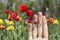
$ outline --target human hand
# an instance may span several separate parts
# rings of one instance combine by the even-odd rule
[[[41,12],[38,12],[38,15],[34,15],[34,17],[32,23],[29,23],[28,26],[28,40],[48,40],[48,28],[46,18],[47,17],[43,16]],[[34,23],[34,22],[38,22],[39,23]]]

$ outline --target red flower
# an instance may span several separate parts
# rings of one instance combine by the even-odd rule
[[[9,16],[8,15],[8,20],[10,20],[11,22],[11,20],[16,18],[17,17],[17,13],[15,12],[11,12]]]
[[[9,10],[6,9],[5,12],[7,15],[9,12]]]
[[[33,15],[33,11],[32,10],[28,10],[26,14],[28,17],[32,17]]]
[[[15,12],[11,12],[10,14],[11,18],[15,19],[17,17],[17,13]]]
[[[18,21],[19,21],[19,18],[17,17],[13,20]]]
[[[27,6],[23,4],[21,4],[18,6],[18,10],[21,12],[25,12],[27,10]]]
[[[46,21],[48,21],[48,23],[53,23],[54,19],[55,18],[50,18]]]

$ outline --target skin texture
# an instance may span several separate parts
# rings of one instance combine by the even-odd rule
[[[48,40],[48,28],[47,24],[46,17],[42,15],[42,12],[38,12],[38,15],[34,15],[32,22],[33,23],[29,23],[28,26],[28,40]],[[34,23],[34,22],[38,22],[39,23]]]

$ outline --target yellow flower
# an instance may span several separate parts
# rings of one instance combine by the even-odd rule
[[[0,24],[3,24],[4,23],[2,19],[0,19]]]
[[[8,30],[14,30],[14,26],[9,26],[5,29]]]
[[[22,17],[20,17],[19,21],[22,21]]]
[[[28,22],[26,22],[24,23],[28,25]]]
[[[19,21],[22,21],[22,17],[17,16],[18,19],[19,17]]]
[[[20,17],[18,16],[17,16],[18,18]]]
[[[18,27],[21,28],[21,25]]]
[[[13,25],[15,23],[12,21],[6,21],[6,24],[9,25]]]
[[[58,20],[54,20],[53,24],[59,24],[59,21]]]

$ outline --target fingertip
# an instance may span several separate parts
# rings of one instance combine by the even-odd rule
[[[38,16],[36,15],[34,15],[33,22],[35,24],[39,23],[38,22]]]
[[[37,15],[35,13],[34,18],[37,18]]]
[[[42,12],[38,12],[38,15],[41,16],[42,16]]]
[[[31,26],[33,24],[30,23],[27,25]]]
[[[45,16],[41,17],[44,19],[42,20],[43,24],[47,24],[47,21]]]
[[[46,19],[45,15],[44,17],[43,15],[43,19]]]
[[[46,21],[46,17],[44,16],[42,16],[43,20]]]

